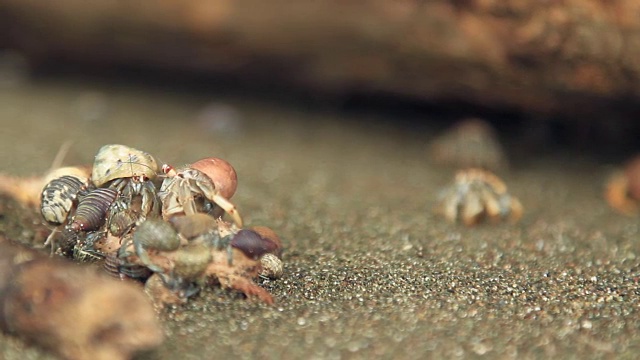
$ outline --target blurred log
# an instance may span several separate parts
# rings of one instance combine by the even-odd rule
[[[159,345],[164,336],[150,301],[139,286],[115,280],[98,273],[96,269],[50,258],[37,252],[11,243],[0,235],[0,329],[17,335],[39,345],[50,349],[66,359],[129,359],[135,352]]]
[[[585,115],[595,110],[610,110],[622,103],[635,113],[640,92],[640,2],[633,0],[572,0],[560,1],[520,0],[436,0],[298,1],[222,0],[100,1],[63,0],[53,1],[23,0],[0,0],[0,41],[36,57],[72,59],[110,64],[132,64],[168,70],[184,70],[215,74],[232,74],[236,80],[267,79],[328,92],[394,94],[420,100],[437,101],[460,100],[485,106],[548,113]]]

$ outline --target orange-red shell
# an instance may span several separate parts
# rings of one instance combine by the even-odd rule
[[[214,183],[216,188],[224,198],[229,199],[234,195],[237,188],[237,173],[230,163],[222,159],[213,157],[209,157],[197,161],[189,166],[192,168],[200,171],[209,177]]]

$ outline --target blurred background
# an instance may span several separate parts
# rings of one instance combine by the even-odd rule
[[[268,4],[255,0],[227,1],[161,1],[151,5],[143,1],[108,1],[88,2],[65,0],[49,3],[32,0],[0,0],[0,83],[5,89],[34,81],[54,80],[59,84],[82,81],[80,88],[119,83],[211,98],[212,103],[202,107],[201,122],[218,119],[205,127],[218,131],[240,132],[238,109],[219,98],[223,95],[322,111],[366,111],[388,115],[384,119],[399,127],[443,126],[466,116],[483,117],[516,142],[531,146],[526,151],[559,143],[581,151],[624,154],[635,149],[640,88],[640,23],[637,16],[640,11],[634,1],[505,2],[483,1],[431,1],[299,2],[275,1]],[[97,118],[109,112],[109,93],[89,89],[76,105],[83,116]]]

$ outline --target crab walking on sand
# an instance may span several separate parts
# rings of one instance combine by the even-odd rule
[[[485,170],[473,168],[459,171],[456,175],[452,184],[440,193],[438,203],[434,211],[452,222],[461,221],[466,225],[471,226],[479,223],[486,218],[494,223],[503,220],[518,221],[523,214],[523,208],[519,200],[508,193],[505,183],[492,173]]]

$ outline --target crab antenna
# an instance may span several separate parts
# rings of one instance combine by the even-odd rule
[[[66,140],[60,147],[51,165],[50,170],[51,171],[61,166],[64,159],[68,153],[74,141],[70,140]]]

